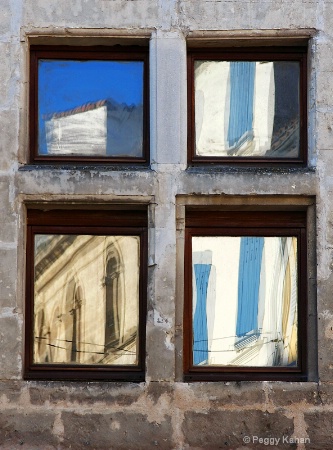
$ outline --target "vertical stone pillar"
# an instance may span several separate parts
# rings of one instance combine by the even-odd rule
[[[154,210],[155,259],[149,299],[149,305],[147,335],[147,381],[174,381],[175,367],[175,348],[174,343],[176,287],[176,235],[175,200],[179,187],[179,176],[186,167],[186,124],[187,118],[186,95],[186,45],[184,37],[180,32],[169,31],[165,32],[158,31],[151,37],[150,54],[151,136],[151,167],[156,173],[157,180],[155,192],[156,206]]]

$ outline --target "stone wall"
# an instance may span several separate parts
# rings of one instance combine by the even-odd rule
[[[331,449],[333,417],[333,296],[333,195],[333,124],[333,3],[328,0],[100,0],[0,0],[0,102],[0,356],[0,449],[153,449],[284,448]],[[309,313],[318,317],[318,332],[309,329],[309,350],[318,357],[318,376],[315,362],[310,369],[312,381],[303,383],[273,382],[221,382],[183,383],[182,378],[183,224],[184,204],[207,204],[215,202],[222,204],[299,205],[305,202],[316,206],[311,227],[313,249],[309,253],[310,266],[309,287],[312,309]],[[25,205],[29,203],[143,203],[149,205],[150,223],[146,383],[57,382],[23,381],[22,366],[24,343],[25,229]],[[309,39],[309,122],[308,169],[215,169],[187,170],[186,155],[186,44],[228,40],[257,44],[264,40],[295,41],[301,38]],[[151,167],[138,170],[109,167],[35,166],[27,164],[29,140],[28,119],[29,44],[74,43],[92,44],[133,42],[146,39],[150,47],[150,139]]]

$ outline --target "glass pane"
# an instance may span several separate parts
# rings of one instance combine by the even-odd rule
[[[39,155],[66,156],[91,156],[104,157],[111,156],[120,157],[125,156],[142,157],[143,153],[143,61],[90,61],[40,60],[38,68],[38,151]]]
[[[193,365],[252,366],[297,366],[297,237],[230,237],[192,237],[193,286]]]
[[[195,61],[195,113],[196,155],[201,156],[287,158],[295,158],[299,156],[300,133],[299,129],[300,117],[299,92],[299,63],[292,61],[258,62],[240,61]]]
[[[34,363],[104,364],[109,365],[134,365],[138,363],[138,325],[139,303],[139,236],[50,235],[37,234],[35,238],[34,291]]]

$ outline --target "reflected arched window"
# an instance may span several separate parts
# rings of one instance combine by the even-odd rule
[[[71,280],[69,283],[67,292],[64,317],[65,337],[66,356],[66,360],[72,362],[80,362],[79,352],[80,354],[80,344],[81,338],[80,334],[81,312],[82,296],[80,287],[76,286],[75,280]]]
[[[45,313],[43,309],[38,312],[37,319],[38,333],[36,337],[38,341],[37,350],[38,358],[40,362],[49,362],[52,360],[50,352],[50,328],[47,328],[45,318]]]
[[[113,248],[112,255],[108,260],[106,265],[105,288],[106,303],[105,310],[106,317],[105,326],[105,352],[118,344],[120,340],[120,312],[122,300],[121,289],[122,291],[121,280],[121,267],[119,254]]]

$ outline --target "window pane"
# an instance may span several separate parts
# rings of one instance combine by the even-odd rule
[[[297,158],[300,154],[300,114],[299,91],[300,69],[299,62],[293,61],[276,61],[272,62],[258,61],[195,61],[195,127],[196,155],[200,156],[286,158]]]
[[[135,157],[143,157],[143,79],[144,61],[115,61],[93,60],[82,61],[70,60],[46,60],[40,59],[38,65],[38,155],[60,156]]]
[[[192,313],[193,325],[193,365],[249,366],[267,367],[272,366],[296,366],[298,361],[297,354],[297,237],[238,237],[217,236],[213,237],[192,237],[193,291]]]
[[[34,270],[34,363],[53,363],[123,365],[134,365],[138,363],[139,274],[139,255],[140,239],[136,236],[111,236],[36,234],[34,244],[35,261]]]

